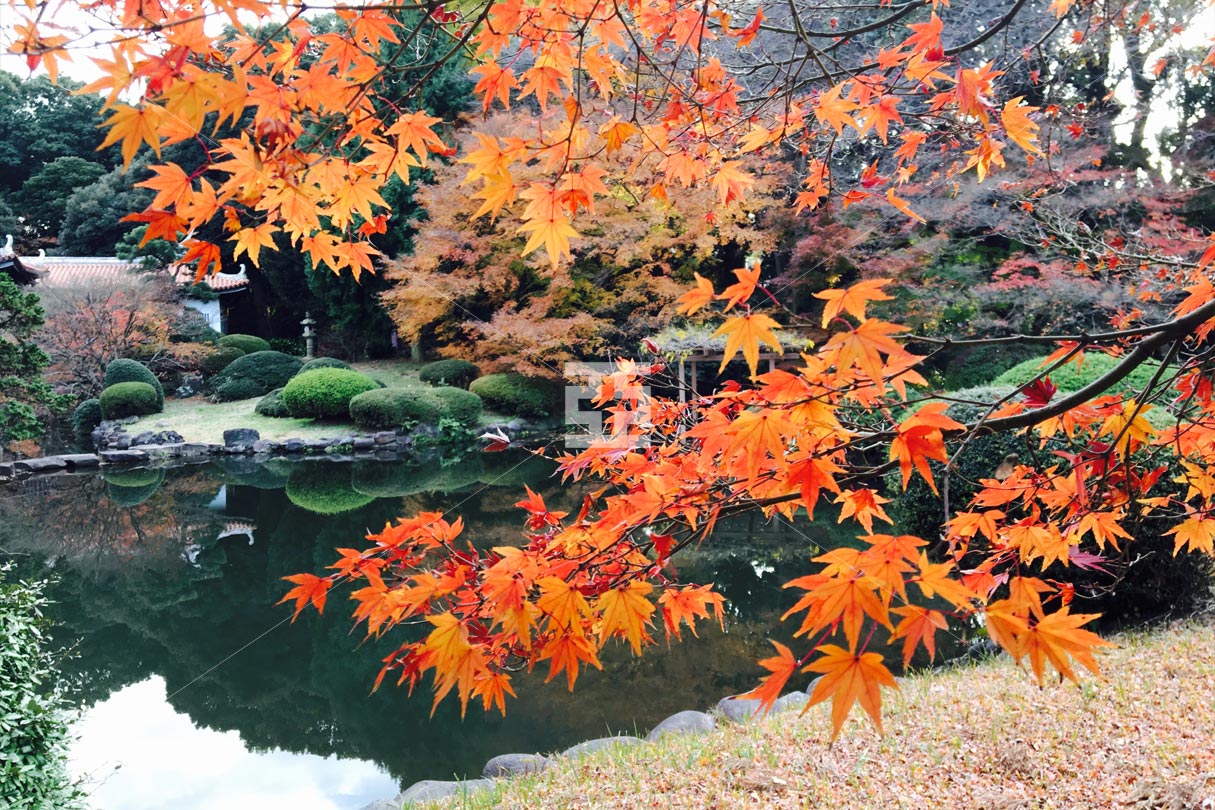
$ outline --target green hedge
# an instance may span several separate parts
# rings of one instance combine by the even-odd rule
[[[297,358],[277,351],[259,351],[237,358],[211,380],[212,394],[218,401],[230,401],[263,396],[275,389],[283,388],[300,369],[303,363]]]
[[[278,388],[264,395],[259,401],[255,407],[255,413],[264,416],[274,418],[290,418],[291,414],[285,403],[282,399],[282,388]]]
[[[146,383],[138,382],[122,382],[107,388],[101,393],[100,402],[102,412],[106,419],[116,419],[131,416],[139,416],[161,412],[160,400],[154,387]]]
[[[345,465],[317,463],[302,465],[292,473],[285,487],[287,498],[298,507],[317,514],[328,515],[352,511],[370,503],[375,498],[355,491],[351,484],[350,469]]]
[[[560,413],[563,403],[563,388],[560,381],[532,378],[516,373],[499,373],[477,378],[468,389],[482,398],[486,408],[503,414],[536,417],[551,416]]]
[[[1078,369],[1074,363],[1068,363],[1050,373],[1050,379],[1060,392],[1067,393],[1079,390],[1114,368],[1120,360],[1098,352],[1086,352],[1083,366]],[[998,376],[992,384],[1020,388],[1041,374],[1044,369],[1041,365],[1046,356],[1041,356],[1019,363]],[[1132,393],[1145,387],[1157,369],[1159,364],[1150,360],[1136,368],[1126,377],[1106,392],[1110,394],[1123,393]]]
[[[356,425],[366,429],[386,429],[407,428],[419,424],[436,424],[443,413],[443,402],[431,392],[402,389],[376,389],[359,394],[350,401],[349,415]]]
[[[329,357],[318,357],[303,363],[299,371],[301,373],[321,368],[337,368],[350,370],[352,367],[347,363],[338,359]]]
[[[238,358],[244,356],[245,352],[235,347],[222,347],[211,353],[202,359],[199,365],[202,372],[208,376],[217,375]]]
[[[236,348],[247,354],[272,350],[270,343],[262,338],[244,334],[228,334],[219,339],[218,344],[221,348]]]
[[[446,359],[426,364],[420,369],[419,376],[421,381],[433,386],[445,385],[465,389],[480,375],[480,370],[476,365],[468,361],[459,359]]]
[[[447,417],[455,420],[466,426],[471,426],[477,424],[483,412],[483,401],[476,393],[449,386],[435,388],[432,394],[442,404],[440,417]]]
[[[320,368],[300,374],[291,379],[284,388],[281,396],[292,416],[323,418],[349,418],[350,401],[363,392],[379,389],[378,383],[366,375],[350,370],[334,368]]]
[[[96,398],[90,398],[81,402],[72,413],[71,420],[74,435],[78,441],[84,442],[90,438],[92,432],[104,418],[101,406],[100,400]]]
[[[371,498],[401,497],[425,492],[446,493],[461,490],[479,482],[484,473],[483,458],[478,454],[448,464],[410,465],[395,463],[355,462],[351,481],[355,490]]]
[[[124,382],[142,382],[150,385],[157,391],[159,409],[162,409],[165,397],[162,385],[149,368],[137,361],[123,358],[114,360],[107,365],[105,376],[105,388]]]
[[[163,483],[165,476],[164,470],[142,470],[133,472],[142,474],[137,478],[124,479],[107,476],[106,481],[107,492],[111,500],[117,505],[124,508],[132,508],[140,505],[153,496],[159,489]]]

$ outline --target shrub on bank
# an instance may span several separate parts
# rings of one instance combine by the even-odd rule
[[[104,418],[101,406],[100,400],[96,398],[90,398],[81,402],[72,413],[71,419],[74,437],[81,442],[88,440],[92,432]]]
[[[285,487],[285,493],[292,503],[310,512],[324,515],[339,514],[357,509],[370,503],[375,498],[355,491],[351,485],[349,469],[342,465],[319,463],[302,464],[292,473]]]
[[[360,394],[350,401],[349,415],[356,425],[366,429],[387,429],[408,428],[418,424],[436,424],[443,412],[443,402],[431,392],[384,388],[368,391]]]
[[[161,412],[160,399],[155,388],[144,382],[123,382],[106,388],[100,395],[100,406],[105,419],[116,419],[131,416],[139,416]]]
[[[158,398],[158,410],[163,408],[164,398],[163,386],[147,366],[135,360],[121,358],[110,362],[107,366],[105,376],[105,386],[109,387],[123,382],[142,382],[150,385],[156,390]]]
[[[322,418],[347,418],[350,413],[350,401],[363,392],[379,389],[378,382],[365,375],[351,370],[335,368],[321,368],[299,374],[291,379],[284,388],[281,396],[292,416]]]
[[[1060,392],[1067,393],[1077,391],[1096,380],[1114,368],[1120,360],[1098,352],[1087,352],[1082,366],[1078,368],[1074,363],[1070,362],[1052,371],[1049,376],[1052,382]],[[1012,367],[997,377],[991,385],[1022,387],[1041,374],[1045,368],[1041,365],[1045,355],[1024,361]],[[1111,394],[1129,392],[1143,389],[1155,373],[1160,364],[1149,361],[1140,365],[1107,392]]]
[[[347,363],[338,359],[330,357],[320,357],[304,362],[298,373],[302,373],[322,368],[337,368],[350,370],[352,367]]]
[[[199,364],[200,370],[209,377],[219,374],[229,365],[237,359],[244,356],[245,352],[235,347],[222,347],[204,357]]]
[[[562,387],[561,382],[529,377],[515,373],[497,373],[478,378],[470,385],[469,390],[478,395],[489,409],[503,414],[534,417],[550,416],[559,413],[562,403]]]
[[[219,401],[228,401],[263,396],[275,389],[282,388],[300,370],[302,363],[298,358],[277,351],[263,351],[244,355],[236,359],[212,379],[212,394]]]
[[[255,413],[264,416],[274,418],[287,418],[291,417],[291,413],[282,399],[282,388],[278,388],[266,394],[255,406]]]
[[[419,372],[419,379],[426,384],[434,386],[450,386],[465,389],[479,376],[480,372],[479,368],[471,362],[459,359],[445,359],[424,365]]]
[[[432,394],[440,403],[440,417],[445,416],[456,421],[465,426],[476,425],[483,412],[483,401],[476,393],[449,386],[435,388]]]
[[[228,334],[219,339],[218,344],[221,348],[236,348],[247,354],[271,350],[270,343],[262,338],[244,334]]]

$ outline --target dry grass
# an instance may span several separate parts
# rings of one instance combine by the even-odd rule
[[[978,810],[1020,810],[1024,808],[1133,808],[1137,810],[1215,810],[1215,624],[1210,619],[1115,637],[1120,647],[1102,658],[1104,680],[1089,680],[1078,686],[1053,682],[1041,689],[1007,659],[964,670],[906,679],[900,694],[887,698],[884,738],[859,717],[849,721],[835,745],[828,745],[830,727],[827,705],[813,706],[804,716],[784,715],[698,737],[669,738],[661,744],[622,748],[559,765],[545,774],[502,782],[495,790],[455,806],[545,809],[550,808],[974,808]]]

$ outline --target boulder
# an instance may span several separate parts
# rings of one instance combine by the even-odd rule
[[[576,757],[619,746],[632,746],[644,742],[639,737],[622,735],[618,736],[600,738],[589,740],[570,747],[563,752],[563,756]]]
[[[4,462],[0,464],[0,478],[13,478],[16,472],[12,462]]]
[[[223,439],[225,446],[230,447],[238,445],[246,445],[250,446],[260,439],[260,434],[257,430],[246,428],[235,428],[223,431]]]
[[[29,472],[33,473],[48,472],[66,469],[68,465],[62,458],[55,456],[40,458],[34,458],[19,460],[13,463],[14,469],[19,472]]]
[[[805,692],[807,696],[811,696],[814,690],[823,679],[826,676],[822,675],[819,675],[810,682],[806,688]]]
[[[65,461],[69,469],[78,469],[94,467],[100,465],[100,458],[94,454],[68,454],[60,457]]]
[[[353,439],[352,444],[353,449],[358,450],[367,450],[372,449],[375,443],[373,438],[365,436],[360,436]]]
[[[489,779],[474,779],[463,781],[448,781],[424,780],[413,784],[398,796],[396,800],[399,806],[408,806],[415,803],[427,803],[454,796],[465,796],[488,789],[494,783]]]
[[[485,765],[482,772],[483,777],[488,778],[502,777],[541,772],[552,765],[552,761],[547,757],[536,754],[527,754],[513,753],[496,756],[489,760]]]
[[[708,733],[716,728],[716,720],[710,715],[704,712],[693,710],[685,710],[669,716],[652,729],[646,737],[646,741],[654,741],[668,734]]]
[[[761,701],[757,699],[749,699],[730,696],[719,701],[716,706],[716,710],[732,722],[741,723],[746,721],[758,711]]]
[[[196,457],[208,455],[213,452],[215,446],[204,443],[183,443],[179,448],[178,452],[181,457]]]
[[[373,434],[373,444],[380,445],[390,444],[396,441],[397,437],[395,431],[383,431]]]
[[[143,463],[148,460],[148,454],[142,451],[120,450],[110,450],[99,453],[102,464],[126,464]]]
[[[299,453],[303,452],[305,448],[305,444],[303,440],[298,438],[289,438],[284,443],[284,450],[288,453]]]
[[[776,700],[773,705],[771,711],[773,714],[791,711],[796,711],[800,712],[809,702],[809,698],[808,694],[802,691],[798,691],[785,694]]]

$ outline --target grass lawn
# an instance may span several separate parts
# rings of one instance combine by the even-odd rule
[[[574,760],[564,759],[544,774],[513,779],[448,806],[471,808],[505,807],[538,810],[581,808],[974,808],[978,810],[1025,810],[1041,808],[1137,808],[1141,810],[1197,810],[1215,805],[1215,624],[1210,618],[1112,637],[1120,647],[1099,657],[1104,679],[1084,674],[1081,686],[1049,679],[1042,689],[1006,657],[976,667],[907,678],[896,695],[883,689],[885,736],[880,736],[857,707],[834,745],[830,745],[829,704],[814,705],[802,716],[792,712],[698,736],[668,737],[659,743],[617,748]]]
[[[132,435],[147,431],[175,430],[188,442],[222,443],[223,430],[240,427],[257,429],[263,439],[278,440],[289,438],[334,438],[354,432],[362,432],[349,422],[320,422],[311,419],[271,418],[256,414],[254,408],[261,397],[224,403],[212,403],[203,396],[182,400],[166,398],[164,412],[143,417],[126,429]],[[418,379],[420,364],[396,360],[379,360],[353,364],[355,369],[372,377],[390,388],[425,390],[427,386]],[[482,424],[499,423],[509,418],[487,412],[482,418]]]

